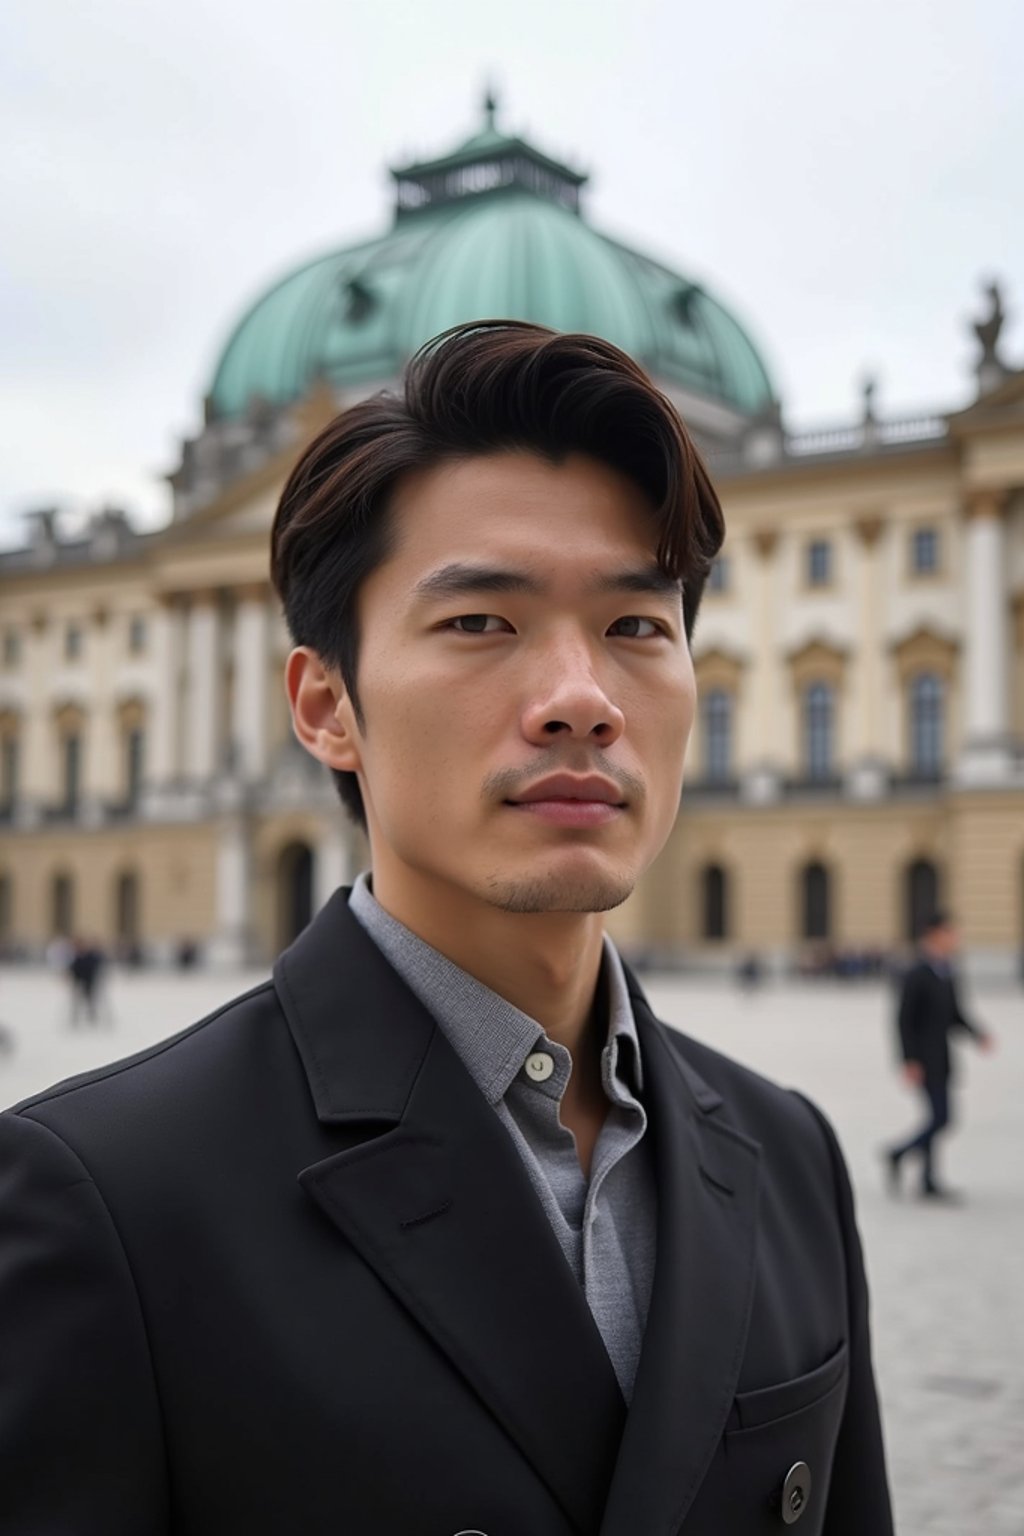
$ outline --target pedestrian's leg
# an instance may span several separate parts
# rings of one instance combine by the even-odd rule
[[[922,1187],[922,1193],[934,1194],[939,1187],[935,1178],[934,1163],[934,1141],[949,1124],[949,1107],[948,1088],[946,1083],[940,1082],[927,1085],[932,1111],[932,1118],[929,1137],[924,1153]]]
[[[898,1165],[908,1153],[917,1152],[921,1154],[923,1169],[923,1185],[927,1188],[931,1182],[931,1145],[933,1137],[945,1122],[945,1109],[941,1123],[937,1123],[937,1107],[934,1095],[935,1085],[926,1083],[921,1085],[928,1107],[927,1119],[919,1131],[906,1141],[890,1149],[889,1156],[894,1165]]]

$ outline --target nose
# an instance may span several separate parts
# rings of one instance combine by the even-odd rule
[[[539,662],[539,681],[534,696],[524,711],[522,726],[527,740],[544,747],[557,737],[608,747],[621,737],[625,723],[624,713],[612,701],[595,673],[592,659],[585,646],[563,644],[548,651]]]

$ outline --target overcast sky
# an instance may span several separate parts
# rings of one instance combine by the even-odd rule
[[[705,283],[747,326],[766,359],[793,424],[827,423],[856,413],[865,371],[879,375],[878,411],[888,414],[966,402],[975,348],[968,321],[984,309],[980,281],[995,274],[1006,284],[1008,356],[1024,365],[1024,4],[1019,0],[708,0],[309,0],[183,0],[143,7],[120,0],[8,0],[0,27],[0,543],[21,542],[21,511],[55,502],[80,515],[112,500],[154,527],[170,514],[161,474],[173,465],[178,438],[194,431],[218,352],[242,309],[273,279],[310,256],[384,229],[391,218],[387,163],[444,151],[478,126],[483,82],[493,79],[501,99],[500,123],[592,173],[585,206],[589,221]]]

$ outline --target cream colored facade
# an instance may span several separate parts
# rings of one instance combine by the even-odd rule
[[[997,381],[969,411],[925,423],[865,423],[829,437],[765,440],[714,466],[728,521],[721,589],[706,592],[693,644],[702,708],[690,749],[681,815],[667,849],[611,925],[624,944],[728,962],[751,949],[786,961],[810,944],[889,949],[906,938],[915,912],[937,898],[958,912],[975,967],[1013,975],[1024,944],[1024,372]],[[268,536],[277,496],[298,447],[341,403],[321,387],[298,409],[236,444],[230,471],[179,491],[175,518],[162,533],[140,536],[115,518],[99,518],[88,539],[62,542],[43,517],[32,548],[0,557],[0,945],[37,954],[60,928],[167,957],[188,936],[214,961],[267,963],[326,896],[365,860],[365,847],[349,829],[328,777],[293,741],[282,679],[289,641],[268,581]]]

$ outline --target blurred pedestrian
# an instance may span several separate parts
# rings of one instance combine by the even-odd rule
[[[955,1194],[935,1179],[934,1142],[951,1125],[950,1090],[953,1073],[948,1034],[957,1029],[971,1036],[982,1049],[990,1050],[995,1042],[992,1033],[966,1019],[961,1009],[953,965],[960,941],[959,929],[950,915],[937,911],[928,922],[921,937],[918,957],[906,972],[902,982],[898,1012],[899,1041],[905,1081],[923,1094],[927,1104],[927,1118],[922,1128],[908,1140],[883,1150],[890,1190],[898,1191],[903,1160],[909,1153],[920,1153],[921,1172],[920,1195],[929,1199],[956,1199]]]
[[[68,969],[72,987],[71,1025],[77,1025],[83,1009],[89,1021],[94,1025],[100,1022],[97,1005],[101,979],[105,964],[105,955],[99,945],[80,937],[74,940],[74,950]],[[107,1010],[107,1022],[111,1021]]]

